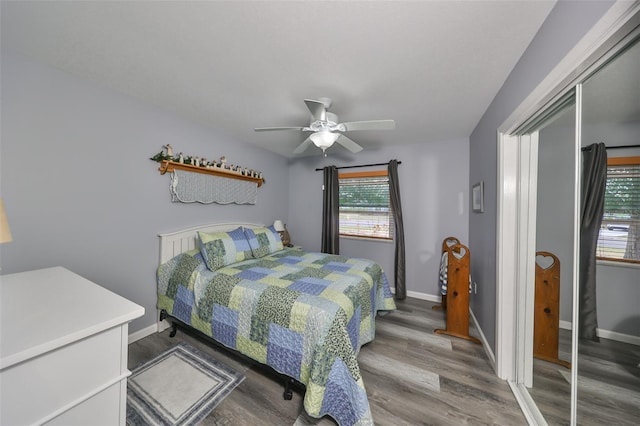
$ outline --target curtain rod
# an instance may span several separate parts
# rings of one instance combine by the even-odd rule
[[[337,167],[337,169],[359,168],[363,167],[380,166],[384,165],[388,165],[390,163],[385,163],[368,164],[349,166],[345,166]],[[315,171],[321,171],[324,169],[322,168],[316,168]],[[397,163],[398,165],[402,163],[403,162],[399,161]]]
[[[605,149],[615,149],[634,148],[640,148],[640,144],[635,144],[637,145],[630,145],[610,146],[605,146]],[[585,147],[581,148],[582,151],[586,151],[590,149],[589,147]]]

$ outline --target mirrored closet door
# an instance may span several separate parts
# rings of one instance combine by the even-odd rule
[[[533,378],[529,392],[549,424],[569,424],[571,403],[571,373],[570,366],[572,353],[571,334],[573,293],[574,227],[574,167],[576,152],[576,114],[575,91],[571,91],[566,98],[552,108],[553,114],[538,128],[538,164],[536,230],[536,273],[534,309]]]
[[[536,407],[546,422],[552,425],[628,425],[636,425],[640,416],[640,258],[640,44],[637,36],[628,40],[624,46],[538,117],[521,132],[535,142],[537,151],[535,243],[536,249],[536,274],[557,264],[559,269],[538,282],[529,279],[521,290],[533,296],[525,298],[527,306],[517,307],[532,317],[542,309],[547,319],[527,318],[533,327],[522,327],[529,350],[521,351],[525,373],[517,382],[525,384]],[[606,186],[602,224],[593,231],[598,240],[593,285],[590,291],[580,284],[580,244],[588,238],[580,230],[583,203],[588,199],[583,190],[586,181],[582,175],[587,157],[584,153],[601,142],[609,160],[602,172]],[[580,337],[590,326],[578,327],[578,317],[592,318],[593,338]],[[549,346],[550,341],[558,342],[550,354],[546,349],[540,357],[540,346]],[[546,287],[541,296],[530,286]],[[585,312],[585,306],[594,305],[596,309]],[[539,334],[548,340],[536,343]]]
[[[638,424],[640,417],[640,236],[639,232],[640,214],[640,44],[637,40],[585,81],[582,86],[582,149],[586,150],[594,144],[603,143],[608,160],[603,218],[599,231],[597,247],[598,258],[595,269],[595,287],[596,311],[587,315],[597,319],[597,341],[582,337],[578,342],[577,423],[581,425],[597,424],[626,425]],[[580,298],[589,297],[588,288]]]

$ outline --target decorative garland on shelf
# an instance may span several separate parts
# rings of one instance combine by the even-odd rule
[[[172,145],[168,144],[163,147],[164,149],[149,159],[161,163],[164,161],[169,161],[181,164],[185,164],[206,169],[210,169],[222,171],[232,174],[260,179],[263,183],[267,183],[261,171],[260,171],[232,164],[227,164],[226,156],[220,157],[219,161],[214,160],[210,161],[204,157],[192,156],[186,156],[181,152],[176,156],[173,155]]]

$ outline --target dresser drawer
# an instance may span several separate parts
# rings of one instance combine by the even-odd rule
[[[126,415],[126,398],[124,404],[121,404],[121,386],[127,386],[124,378],[125,385],[119,382],[113,385],[79,405],[78,405],[47,423],[46,426],[110,426],[119,425],[121,421]],[[126,387],[124,389],[124,393],[126,393]]]
[[[119,326],[104,331],[3,370],[0,379],[1,383],[2,407],[0,423],[10,425],[40,423],[62,408],[74,405],[103,389],[127,371],[123,361],[123,334],[128,327]]]

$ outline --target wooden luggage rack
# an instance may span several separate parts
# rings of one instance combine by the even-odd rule
[[[572,364],[558,358],[559,334],[559,297],[560,275],[560,261],[554,254],[544,251],[536,251],[535,276],[534,322],[534,338],[533,353],[535,358],[561,365],[570,369]],[[553,260],[549,266],[545,267],[539,265],[537,257],[549,257]]]
[[[441,255],[448,251],[450,247],[457,244],[462,244],[456,237],[447,237],[442,241]],[[432,310],[446,310],[447,304],[446,305],[447,299],[446,294],[441,294],[441,304],[432,306]]]
[[[443,240],[442,246],[443,262],[446,254],[447,282],[447,293],[442,295],[442,304],[432,308],[446,311],[446,329],[436,329],[433,333],[440,334],[444,334],[468,340],[481,345],[481,341],[475,337],[469,335],[469,295],[470,273],[470,250],[455,237],[448,237]]]

